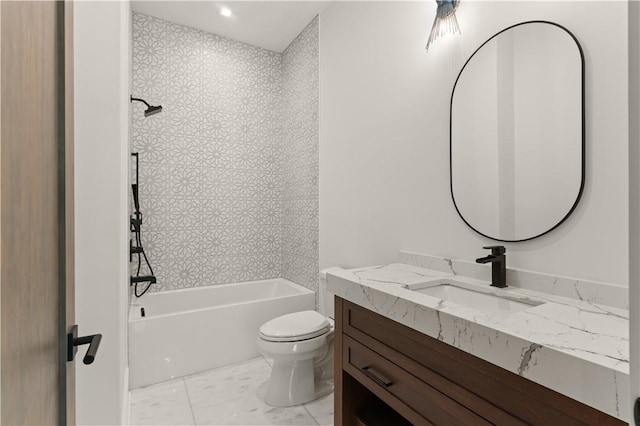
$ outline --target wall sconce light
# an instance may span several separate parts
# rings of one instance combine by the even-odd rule
[[[455,11],[461,0],[436,0],[437,4],[437,10],[436,15],[430,34],[426,47],[427,52],[430,47],[437,39],[456,34],[461,34],[459,26],[456,18]]]

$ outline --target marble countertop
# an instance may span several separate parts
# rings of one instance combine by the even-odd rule
[[[336,295],[496,365],[625,421],[630,420],[629,399],[629,327],[627,310],[516,287],[498,289],[490,287],[488,282],[477,279],[400,263],[347,270],[336,268],[327,271],[327,289]],[[515,300],[543,303],[514,313],[490,313],[467,307],[414,291],[410,287],[421,286],[444,277],[453,277],[461,284]]]

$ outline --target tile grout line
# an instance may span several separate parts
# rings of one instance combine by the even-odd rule
[[[191,402],[188,388],[186,382],[185,378],[183,376],[182,380],[189,405],[192,416],[194,426],[198,423],[196,423],[195,415],[193,410],[193,406]]]
[[[313,415],[308,409],[306,405],[307,404],[302,404],[302,406],[304,409],[313,420],[316,424],[316,425],[320,426],[320,424],[319,420],[314,417]]]

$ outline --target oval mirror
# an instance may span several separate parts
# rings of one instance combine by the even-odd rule
[[[450,114],[450,156],[451,190],[454,203],[462,219],[475,231],[494,240],[511,242],[528,240],[543,235],[560,225],[574,210],[580,198],[584,184],[584,59],[581,47],[573,35],[562,26],[546,21],[533,21],[514,25],[493,36],[477,49],[462,68],[453,89]]]

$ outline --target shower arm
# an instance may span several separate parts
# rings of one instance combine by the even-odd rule
[[[130,100],[131,102],[135,101],[142,102],[148,107],[146,108],[151,108],[151,105],[144,100],[140,98],[135,98],[132,96],[130,96]]]

